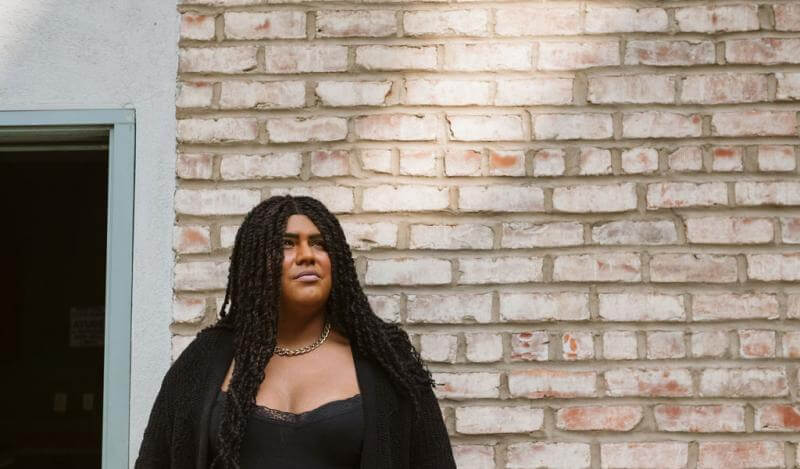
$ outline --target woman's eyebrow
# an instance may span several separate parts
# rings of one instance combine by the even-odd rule
[[[295,233],[288,232],[284,233],[284,237],[296,239],[297,238],[299,238],[299,234]],[[321,239],[323,235],[319,234],[313,234],[309,236],[309,238],[314,239]]]

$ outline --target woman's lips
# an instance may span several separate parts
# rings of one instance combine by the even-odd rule
[[[319,275],[313,274],[305,274],[296,278],[295,280],[303,282],[314,282],[320,279]]]

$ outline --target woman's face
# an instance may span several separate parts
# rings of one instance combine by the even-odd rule
[[[283,239],[283,251],[281,307],[283,311],[291,311],[297,313],[316,313],[318,309],[323,307],[330,293],[332,284],[330,260],[320,232],[310,219],[304,215],[295,214],[289,217]]]

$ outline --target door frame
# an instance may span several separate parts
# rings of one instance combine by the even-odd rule
[[[108,133],[108,187],[106,260],[103,404],[102,468],[128,467],[129,461],[130,394],[133,251],[135,144],[135,109],[70,109],[55,110],[0,111],[0,142],[9,137],[62,135],[66,132],[77,137],[82,134],[96,136],[99,128]]]

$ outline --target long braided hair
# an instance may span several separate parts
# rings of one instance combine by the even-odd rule
[[[324,312],[332,327],[347,337],[356,352],[374,360],[385,370],[396,388],[410,399],[414,409],[419,409],[416,390],[433,385],[430,373],[423,365],[419,355],[410,343],[407,333],[398,326],[384,321],[374,314],[358,281],[350,249],[338,220],[322,203],[310,196],[272,196],[252,209],[246,216],[236,235],[232,254],[225,297],[220,312],[220,319],[214,327],[232,328],[234,339],[234,369],[223,414],[220,432],[220,449],[210,467],[237,468],[248,415],[255,405],[255,397],[265,375],[264,371],[276,345],[277,326],[280,298],[283,254],[282,241],[289,216],[295,214],[307,215],[321,233],[331,263],[332,285]]]

